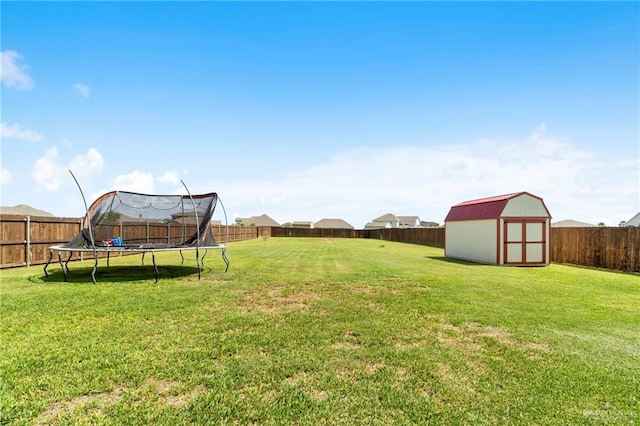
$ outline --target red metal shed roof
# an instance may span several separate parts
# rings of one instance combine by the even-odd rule
[[[452,206],[444,222],[451,221],[476,220],[492,219],[496,219],[500,217],[509,200],[523,194],[529,194],[526,192],[519,192],[502,195],[466,201],[460,203]]]

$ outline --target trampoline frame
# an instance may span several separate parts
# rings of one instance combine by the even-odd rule
[[[226,245],[221,245],[196,247],[198,246],[187,246],[167,248],[142,247],[133,245],[135,246],[87,248],[71,248],[60,246],[49,246],[50,256],[44,268],[45,277],[49,277],[47,270],[53,259],[53,252],[57,252],[58,261],[61,266],[64,276],[64,281],[67,282],[69,270],[68,264],[74,252],[81,253],[94,253],[95,260],[91,276],[93,283],[98,283],[95,276],[98,266],[98,253],[107,253],[107,268],[109,267],[110,255],[114,253],[120,254],[129,253],[133,254],[138,253],[142,253],[142,265],[144,265],[144,258],[146,253],[151,253],[155,274],[155,281],[157,284],[159,277],[159,273],[155,259],[155,253],[160,252],[179,251],[182,260],[181,264],[184,264],[184,259],[183,250],[188,251],[195,250],[197,256],[196,260],[198,268],[198,277],[200,280],[204,259],[209,249],[220,249],[222,257],[226,265],[225,272],[229,269],[229,261],[226,255]],[[64,261],[62,253],[68,253],[68,257]],[[199,249],[204,250],[204,254],[199,256]],[[151,244],[144,244],[148,246]]]

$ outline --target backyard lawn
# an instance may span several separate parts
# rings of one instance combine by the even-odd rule
[[[90,278],[92,262],[70,263],[69,282],[64,282],[59,265],[49,266],[50,278],[45,278],[41,267],[1,270],[0,424],[381,424],[558,424],[640,424],[640,276],[559,265],[540,268],[514,268],[478,265],[446,259],[441,249],[378,240],[267,238],[229,244],[230,270],[226,273],[218,252],[208,255],[200,281],[189,252],[181,268],[179,253],[156,254],[161,279],[156,284],[152,266],[140,266],[140,256],[112,257],[109,270],[102,260],[95,285]]]

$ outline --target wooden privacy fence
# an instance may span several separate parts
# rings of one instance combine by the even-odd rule
[[[563,263],[630,272],[640,272],[640,227],[587,227],[583,228],[551,228],[551,262]]]
[[[445,228],[413,228],[395,229],[390,229],[366,230],[360,232],[368,232],[367,238],[372,238],[393,241],[430,246],[440,248],[445,248]]]
[[[551,228],[550,242],[551,262],[563,263],[636,273],[640,273],[640,227],[589,227],[585,228]],[[40,264],[46,263],[49,257],[49,246],[67,243],[81,230],[80,218],[35,217],[10,215],[0,215],[0,268]],[[221,243],[245,240],[264,237],[369,238],[431,246],[445,248],[445,228],[420,228],[361,230],[337,229],[307,229],[272,227],[248,227],[213,225],[212,230],[217,241]],[[95,235],[97,240],[120,236],[128,242],[176,242],[182,238],[183,233],[190,235],[195,232],[195,224],[185,228],[169,224],[145,222],[141,223],[115,223],[101,230],[104,234]],[[84,253],[84,258],[91,258],[91,254]],[[72,259],[80,259],[79,254]]]
[[[26,266],[47,263],[50,254],[49,246],[67,243],[81,231],[81,219],[75,218],[41,217],[10,215],[0,215],[0,268]],[[96,230],[95,239],[100,240],[109,238],[122,237],[127,243],[172,243],[181,241],[184,235],[191,235],[196,232],[195,224],[184,227],[168,223],[154,223],[150,222],[128,223],[116,222]],[[254,227],[248,227],[212,225],[212,231],[217,242],[224,243],[257,238],[258,230]],[[74,254],[73,260],[93,258],[92,253]]]
[[[570,264],[628,272],[640,272],[640,227],[588,227],[586,228],[551,228],[550,243],[550,256],[552,262]],[[423,245],[441,248],[445,248],[445,228],[400,228],[372,230],[309,229],[287,229],[274,227],[267,231],[269,236],[278,237],[315,237],[338,238],[369,238]],[[266,231],[260,231],[262,235]]]
[[[293,228],[269,227],[265,228],[261,227],[259,232],[261,237],[265,235],[273,237],[307,237],[330,238],[362,238],[364,237],[360,234],[362,231],[347,229],[315,229]]]
[[[319,229],[287,228],[274,227],[270,228],[261,228],[260,235],[264,235],[266,231],[268,236],[277,237],[309,237],[332,238],[359,238],[378,239],[424,245],[442,248],[445,246],[445,232],[444,228],[402,228],[386,229],[364,230],[338,229]]]

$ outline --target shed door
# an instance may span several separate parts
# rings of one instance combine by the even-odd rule
[[[517,220],[505,220],[504,225],[504,242],[505,264],[545,264],[546,243],[545,220],[535,219],[519,219]]]

